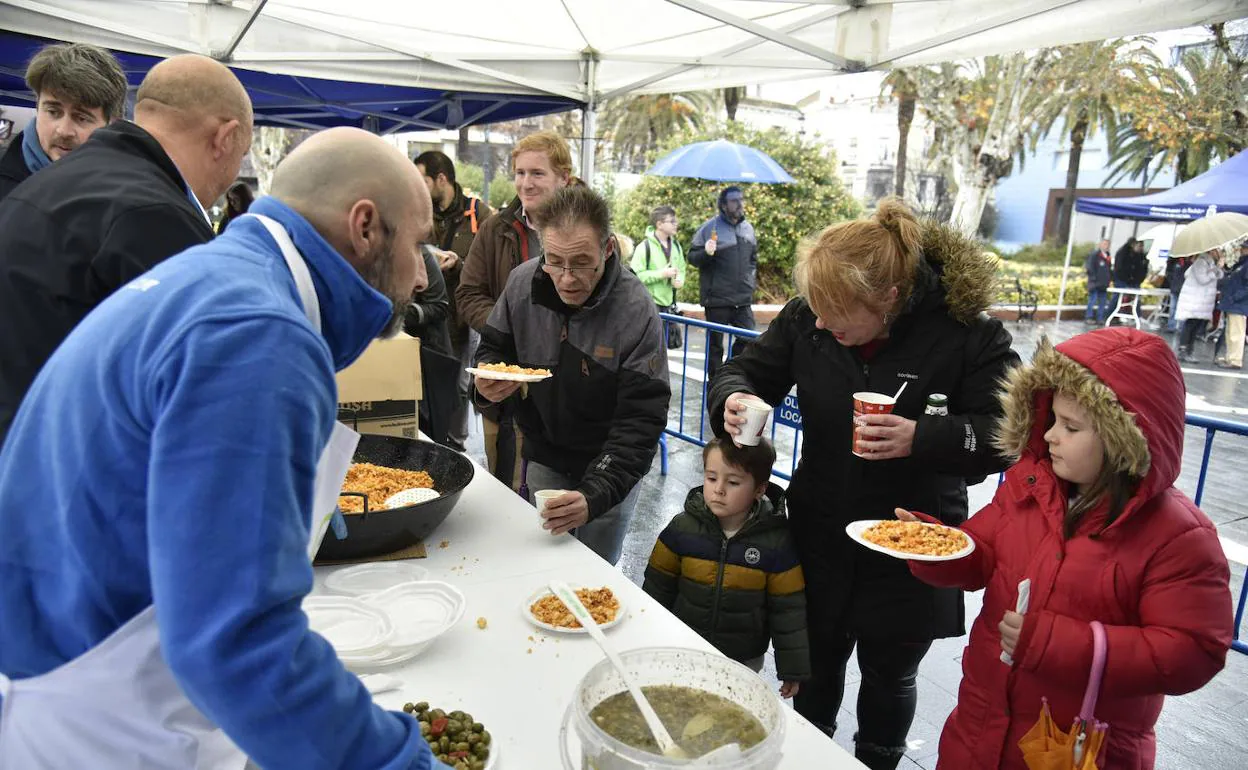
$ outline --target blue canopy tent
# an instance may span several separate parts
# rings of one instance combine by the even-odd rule
[[[257,124],[294,128],[317,129],[335,126],[357,126],[382,134],[414,130],[455,129],[478,124],[512,120],[570,110],[582,105],[573,99],[549,95],[497,94],[375,84],[275,74],[235,67],[231,68],[251,95]],[[0,104],[33,107],[36,100],[23,81],[26,64],[40,47],[56,41],[3,31],[0,35]],[[159,57],[115,51],[134,89]]]
[[[1218,212],[1234,212],[1248,214],[1248,152],[1241,152],[1197,177],[1167,190],[1153,194],[1118,198],[1078,198],[1075,202],[1071,228],[1073,234],[1079,213],[1131,220],[1173,222],[1177,225],[1205,217],[1212,209]],[[1058,321],[1060,317],[1066,287],[1066,273],[1070,267],[1073,237],[1068,240],[1065,263],[1059,295]]]

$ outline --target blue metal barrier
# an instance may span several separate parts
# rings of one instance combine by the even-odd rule
[[[710,333],[726,334],[724,348],[729,359],[732,354],[732,344],[735,338],[752,339],[761,335],[758,331],[742,329],[661,312],[666,340],[669,324],[676,324],[681,327],[684,344],[682,350],[680,376],[680,407],[676,426],[667,425],[660,443],[662,475],[666,475],[668,468],[668,435],[699,446],[705,446],[706,401],[709,384],[709,356],[705,357],[702,369],[701,395],[696,404],[698,427],[696,436],[686,430],[685,420],[688,379],[689,338],[693,329],[702,329],[705,336],[703,350],[709,350]],[[1205,441],[1194,501],[1199,506],[1203,496],[1212,449],[1214,435],[1219,431],[1248,437],[1248,424],[1197,415],[1188,414],[1185,421],[1187,425],[1206,430]],[[802,429],[801,414],[796,395],[790,392],[785,398],[783,403],[775,408],[771,436],[775,445],[778,426],[794,429],[789,471],[773,470],[774,476],[790,481],[799,459]],[[1248,642],[1240,639],[1240,630],[1248,603],[1248,573],[1240,589],[1234,621],[1233,650],[1248,655]]]
[[[664,323],[664,338],[666,339],[670,323],[681,327],[683,341],[680,370],[680,404],[676,426],[667,425],[665,434],[699,446],[704,446],[710,438],[706,436],[706,403],[710,377],[709,373],[710,357],[705,355],[701,370],[702,378],[700,398],[696,402],[697,435],[686,430],[686,422],[690,337],[694,329],[703,329],[703,351],[709,351],[710,335],[715,332],[725,335],[723,347],[728,358],[732,356],[733,344],[737,338],[752,339],[760,336],[760,332],[728,326],[661,312],[660,317]],[[791,393],[786,396],[783,403],[775,407],[770,438],[775,445],[779,425],[793,429],[793,443],[788,471],[774,470],[772,475],[790,481],[800,456],[801,432],[801,416],[796,395]],[[668,461],[666,441],[661,441],[661,469],[665,476]]]
[[[1194,501],[1199,507],[1203,496],[1212,450],[1214,435],[1220,431],[1242,436],[1248,436],[1248,424],[1239,423],[1216,418],[1187,414],[1185,421],[1187,425],[1205,429],[1205,439]],[[1246,603],[1248,603],[1248,572],[1241,585],[1234,620],[1234,630],[1232,649],[1244,654],[1248,654],[1248,643],[1240,639],[1240,629],[1244,618]]]

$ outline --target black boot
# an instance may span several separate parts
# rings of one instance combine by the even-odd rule
[[[893,747],[876,745],[859,741],[855,733],[855,758],[871,770],[895,770],[906,750],[906,746]]]

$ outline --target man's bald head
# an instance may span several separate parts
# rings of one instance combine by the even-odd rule
[[[329,239],[342,236],[347,213],[361,200],[372,201],[386,222],[393,223],[409,217],[419,226],[432,225],[430,198],[421,174],[394,146],[363,130],[351,128],[334,128],[318,132],[302,143],[279,164],[274,173],[269,193],[294,208]]]
[[[238,175],[243,158],[250,149],[253,125],[253,111],[248,94],[237,78],[227,67],[207,57],[187,53],[164,60],[150,70],[138,88],[135,104],[135,123],[154,136],[174,162],[200,203],[207,208],[228,189]]]
[[[372,134],[355,128],[334,128],[319,132],[302,143],[276,167],[270,187],[270,194],[299,213],[374,287],[392,301],[395,310],[389,330],[397,329],[414,291],[423,290],[428,284],[420,248],[432,231],[432,203],[421,173],[399,150]]]
[[[150,70],[138,88],[135,100],[136,119],[140,112],[170,112],[185,120],[194,121],[207,117],[222,119],[237,119],[247,132],[251,132],[253,121],[252,105],[245,89],[237,78],[227,67],[212,59],[194,54],[185,54],[163,60]]]

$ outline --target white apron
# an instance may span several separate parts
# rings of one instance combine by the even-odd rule
[[[15,681],[0,674],[0,770],[242,770],[247,761],[245,755],[185,697],[162,656],[154,606],[149,606],[88,652],[43,675]],[[336,422],[329,442],[318,461],[308,557],[314,556],[324,534],[360,436]],[[307,267],[284,228],[269,218],[252,215],[261,221],[277,243],[295,280],[304,310],[313,326],[320,332],[319,304]]]

